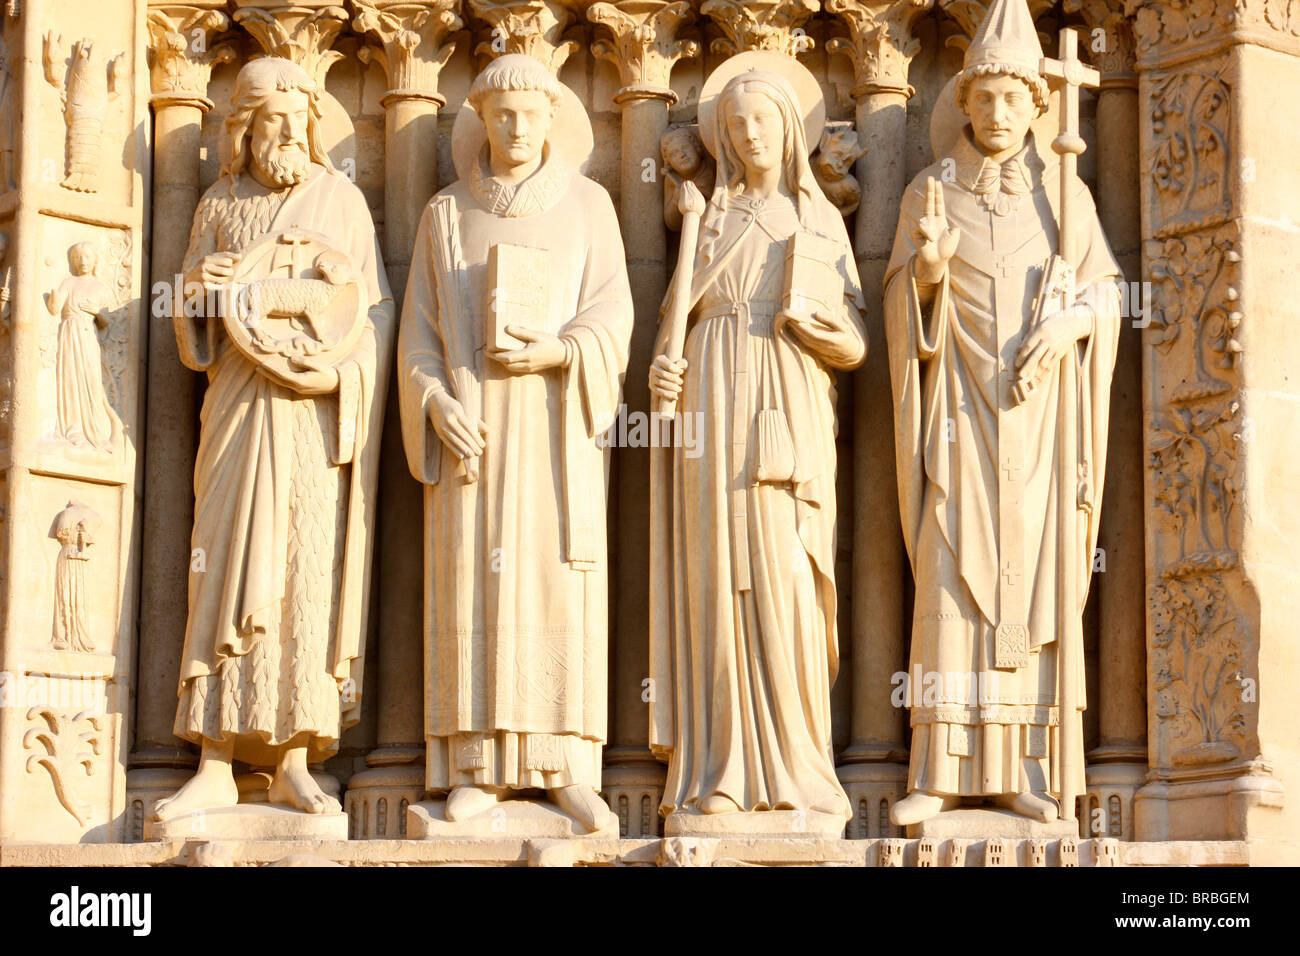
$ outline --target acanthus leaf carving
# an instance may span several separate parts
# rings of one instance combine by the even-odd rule
[[[732,55],[751,50],[769,50],[796,56],[811,50],[816,42],[806,32],[803,25],[822,7],[819,0],[705,0],[700,9],[701,13],[711,18],[726,35],[714,40],[710,47],[713,52]]]
[[[379,61],[388,76],[391,93],[403,92],[424,94],[442,103],[444,98],[437,92],[440,73],[454,52],[457,41],[446,39],[465,27],[460,15],[460,0],[433,0],[429,2],[385,2],[381,0],[352,0],[356,11],[351,27],[359,33],[373,35],[380,43],[361,47],[357,54],[363,62]]]
[[[622,0],[616,3],[598,2],[587,9],[587,17],[592,23],[607,28],[612,38],[599,37],[592,43],[592,52],[596,56],[614,63],[618,68],[624,89],[619,92],[618,99],[637,97],[659,97],[673,103],[678,99],[668,86],[672,69],[679,59],[696,57],[701,49],[698,40],[678,36],[679,29],[693,20],[691,4],[685,0]]]
[[[557,0],[469,0],[472,13],[491,27],[491,35],[475,46],[475,53],[493,58],[509,53],[522,53],[539,60],[556,76],[567,59],[582,46],[577,40],[563,37],[575,17],[573,10]]]
[[[934,5],[934,0],[890,0],[867,3],[862,0],[827,0],[826,10],[844,22],[849,30],[849,37],[835,37],[827,42],[827,53],[847,55],[853,63],[855,74],[855,97],[880,89],[892,89],[906,92],[910,96],[913,91],[907,82],[909,64],[920,48],[920,41],[912,33],[913,24]]]
[[[256,39],[267,55],[286,58],[300,66],[319,84],[324,85],[325,76],[331,66],[344,55],[330,48],[349,18],[342,6],[330,5],[316,8],[290,6],[283,8],[243,7],[235,12],[234,20]]]
[[[230,18],[221,10],[182,4],[166,4],[150,7],[147,19],[149,39],[148,56],[153,104],[157,105],[176,100],[191,102],[206,110],[211,108],[212,104],[206,93],[212,69],[219,64],[235,60],[235,50],[230,42],[212,44],[212,40],[230,28]]]

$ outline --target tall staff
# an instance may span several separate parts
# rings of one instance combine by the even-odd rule
[[[1060,473],[1064,490],[1059,505],[1059,551],[1073,559],[1058,577],[1058,601],[1061,623],[1059,638],[1058,673],[1060,729],[1060,817],[1065,820],[1076,820],[1076,798],[1084,790],[1082,724],[1078,708],[1082,670],[1082,627],[1078,586],[1080,577],[1075,562],[1089,558],[1079,554],[1078,500],[1079,464],[1078,450],[1079,428],[1077,372],[1077,352],[1072,347],[1062,360],[1061,395],[1059,418]],[[1073,208],[1077,185],[1077,160],[1087,147],[1079,132],[1079,91],[1082,86],[1099,87],[1100,75],[1077,58],[1077,32],[1067,27],[1060,31],[1060,59],[1042,58],[1039,72],[1061,90],[1060,132],[1051,145],[1060,158],[1059,245],[1046,274],[1059,278],[1047,288],[1061,310],[1074,303],[1076,251]]]

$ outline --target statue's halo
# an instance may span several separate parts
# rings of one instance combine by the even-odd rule
[[[576,94],[564,84],[560,84],[563,94],[546,141],[551,159],[558,158],[584,174],[589,165],[594,147],[593,131],[586,111]],[[466,181],[487,139],[486,131],[476,111],[465,101],[457,113],[452,132],[452,155],[458,178]]]
[[[955,92],[957,75],[953,75],[939,92],[931,115],[930,132],[931,147],[936,161],[940,161],[943,157],[952,156],[958,141],[969,122],[967,117],[956,104]],[[1034,135],[1035,148],[1047,169],[1059,163],[1059,158],[1051,148],[1051,144],[1060,131],[1060,94],[1054,90],[1049,95],[1047,111],[1031,123],[1031,130]]]
[[[790,83],[799,99],[799,105],[805,128],[807,147],[810,153],[817,148],[825,123],[825,105],[821,88],[813,74],[793,57],[772,51],[749,51],[728,58],[712,72],[706,80],[701,91],[697,111],[700,135],[710,154],[717,157],[717,145],[714,139],[714,116],[718,97],[728,82],[742,72],[755,71],[775,73],[782,76]]]

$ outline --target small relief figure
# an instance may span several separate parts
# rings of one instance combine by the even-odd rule
[[[860,146],[856,131],[847,126],[839,129],[828,129],[823,133],[817,154],[813,160],[814,176],[828,198],[846,218],[856,211],[861,199],[861,188],[853,171],[853,164],[868,151],[865,147]]]
[[[58,436],[73,445],[107,450],[115,446],[121,431],[121,421],[110,403],[103,380],[99,331],[108,327],[117,304],[113,290],[95,274],[99,254],[93,242],[80,242],[70,248],[69,257],[72,274],[44,298],[48,311],[59,318],[56,359]]]
[[[684,124],[670,128],[661,139],[661,153],[665,165],[662,171],[664,178],[664,211],[665,223],[670,230],[679,231],[682,225],[682,215],[678,208],[678,196],[681,184],[685,180],[692,180],[703,197],[712,194],[716,173],[716,167],[713,159],[704,147],[697,124]]]
[[[666,836],[778,826],[823,835],[841,833],[851,808],[836,775],[832,748],[830,691],[838,665],[835,565],[835,371],[856,368],[865,359],[864,299],[844,221],[814,180],[807,147],[824,126],[824,106],[816,79],[791,57],[757,50],[730,58],[707,79],[700,100],[701,130],[717,161],[717,183],[707,203],[684,184],[682,248],[662,317],[649,383],[661,417],[673,406],[702,423],[703,451],[692,457],[676,439],[651,448],[651,749],[669,764],[662,803]]]
[[[104,118],[110,100],[117,97],[124,54],[119,54],[107,63],[107,68],[97,67],[92,57],[93,42],[86,37],[73,44],[71,63],[67,70],[66,81],[56,74],[56,49],[62,49],[62,38],[48,32],[44,38],[43,63],[46,80],[59,91],[67,130],[66,143],[66,175],[60,185],[74,191],[93,193],[98,191],[98,171],[100,164],[100,148]]]
[[[91,557],[89,551],[100,523],[99,515],[80,501],[70,500],[65,508],[56,516],[51,534],[61,545],[55,568],[55,603],[52,646],[57,649],[89,652],[94,650],[89,628],[89,605],[86,589],[86,570]]]

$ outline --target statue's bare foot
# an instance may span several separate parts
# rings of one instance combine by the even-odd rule
[[[156,801],[153,807],[153,819],[157,822],[169,821],[195,811],[217,809],[234,806],[238,803],[238,793],[230,764],[206,763],[173,795]]]
[[[591,833],[605,826],[610,817],[609,807],[592,787],[585,785],[573,785],[548,790],[547,794],[550,800],[562,810],[577,820]]]
[[[463,785],[452,789],[447,798],[444,812],[447,820],[455,822],[469,819],[487,810],[501,800],[501,793],[481,786]]]
[[[267,798],[269,803],[287,806],[309,813],[338,813],[341,809],[339,801],[325,793],[314,779],[305,765],[294,764],[287,766],[282,763],[277,769],[268,789]]]
[[[936,815],[945,808],[945,800],[943,796],[922,791],[916,791],[894,804],[890,814],[891,821],[896,826],[907,826],[919,823]]]
[[[699,801],[698,808],[702,813],[713,814],[736,812],[740,811],[740,807],[737,802],[727,795],[719,793],[713,793]]]
[[[995,801],[998,805],[1026,817],[1041,823],[1050,823],[1058,817],[1058,806],[1055,800],[1046,794],[1037,792],[1024,792],[1026,793],[1002,795]]]
[[[816,812],[842,816],[847,809],[847,803],[846,798],[838,794],[833,794],[813,804],[810,809]]]

